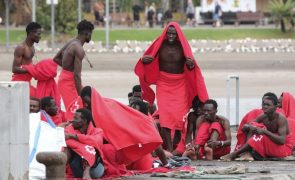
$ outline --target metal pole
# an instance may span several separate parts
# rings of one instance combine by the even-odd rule
[[[109,0],[106,0],[106,20],[105,18],[106,22],[106,49],[109,49]]]
[[[226,114],[229,121],[230,119],[230,78],[229,76],[226,80],[226,98],[227,96],[226,103]]]
[[[55,0],[51,0],[51,47],[53,51],[55,47],[55,41],[54,43],[55,39],[54,41],[55,33],[55,25],[54,21],[55,17],[54,18],[55,14],[54,1]]]
[[[6,9],[6,18],[5,16],[6,22],[5,20],[6,28],[6,51],[9,51],[10,44],[10,40],[9,36],[10,38],[9,25],[9,0],[7,0],[5,1]]]
[[[239,76],[237,75],[230,75],[229,77],[228,75],[226,82],[227,80],[227,117],[230,121],[230,80],[232,79],[236,79],[236,125],[239,125]]]
[[[35,22],[36,22],[36,0],[32,0],[32,21]]]
[[[81,0],[78,0],[78,22],[80,22],[82,17],[82,16],[81,13],[82,15],[81,10]]]

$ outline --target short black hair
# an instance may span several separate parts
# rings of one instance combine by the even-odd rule
[[[273,93],[269,94],[268,96],[264,96],[265,99],[268,99],[272,101],[275,106],[278,104],[278,100],[277,96]]]
[[[93,31],[94,27],[94,26],[91,22],[84,19],[83,21],[82,19],[82,21],[78,23],[77,27],[76,27],[78,31],[78,35],[79,34],[81,33],[85,30]]]
[[[81,109],[77,109],[76,112],[79,112],[83,115],[81,116],[82,118],[87,120],[87,123],[93,122],[93,120],[92,113],[86,108],[79,108]]]
[[[47,97],[43,97],[41,100],[41,102],[40,109],[45,110],[45,108],[50,106],[51,100],[53,100],[53,97],[49,96],[45,96]]]
[[[218,106],[216,101],[212,99],[208,99],[204,104],[212,104],[213,105],[216,110]]]
[[[203,105],[203,104],[199,98],[198,96],[195,96],[193,100],[192,99],[192,103],[191,108],[196,111],[198,108],[199,107]]]
[[[85,86],[81,91],[80,95],[82,98],[86,96],[89,96],[91,99],[91,94],[92,90],[90,86]]]
[[[141,86],[139,85],[135,85],[134,87],[133,85],[132,92],[141,92]]]
[[[262,98],[264,98],[268,96],[273,96],[277,97],[275,93],[271,92],[268,92],[264,94]]]
[[[35,97],[30,97],[30,100],[32,100],[36,101],[40,103],[40,99]]]
[[[26,27],[26,30],[27,34],[28,34],[33,31],[39,29],[41,29],[41,25],[35,22],[33,22],[29,23]]]
[[[139,111],[146,115],[148,115],[148,107],[147,103],[144,102],[140,100],[135,100],[137,101],[132,102],[130,106],[132,107],[134,105],[138,105],[140,107]]]
[[[133,93],[131,92],[128,93],[128,98],[133,96]]]

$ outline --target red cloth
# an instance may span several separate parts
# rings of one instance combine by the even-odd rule
[[[66,110],[65,117],[65,119],[69,120],[68,121],[73,119],[75,113],[77,109],[83,108],[83,104],[82,100],[80,96],[79,96],[71,103],[70,104]]]
[[[155,99],[155,95],[154,91],[149,86],[157,83],[159,77],[159,73],[158,56],[157,56],[159,49],[166,38],[166,33],[169,26],[174,26],[176,30],[178,35],[178,39],[181,43],[184,53],[185,58],[190,58],[194,60],[195,68],[190,71],[185,65],[185,78],[187,82],[188,102],[192,102],[193,98],[197,95],[202,102],[205,102],[208,98],[207,90],[205,84],[201,71],[195,60],[189,44],[184,35],[179,25],[175,22],[170,22],[166,27],[162,33],[152,44],[145,52],[144,55],[149,55],[155,58],[151,64],[144,65],[140,58],[135,67],[135,73],[139,78],[140,83],[143,93],[143,98],[151,104],[153,104]]]
[[[14,73],[12,76],[12,81],[21,81],[28,82],[29,84],[30,92],[29,90],[30,96],[31,97],[36,97],[36,88],[33,86],[31,84],[32,75],[28,73],[22,74],[18,74]]]
[[[186,148],[185,140],[186,138],[187,132],[188,120],[188,116],[190,112],[189,112],[184,116],[183,121],[185,121],[181,124],[183,124],[183,126],[181,134],[181,139],[179,143],[177,145],[176,149],[173,151],[177,151],[175,152],[182,154],[185,152]]]
[[[293,150],[291,142],[291,136],[289,135],[286,136],[286,141],[284,145],[279,145],[273,142],[268,136],[264,135],[258,135],[254,134],[247,142],[249,146],[263,157],[276,157],[280,158],[285,157],[291,155]],[[256,123],[256,125],[259,124],[258,128],[259,127],[262,128],[267,128],[262,124]],[[254,122],[253,125],[255,125]]]
[[[127,167],[129,170],[133,170],[142,171],[149,170],[151,169],[153,164],[153,160],[154,160],[150,152],[149,154],[147,154],[138,160],[134,162],[127,166]]]
[[[291,118],[295,119],[295,98],[288,92],[283,92],[282,95],[282,108],[284,111],[287,118]]]
[[[48,115],[54,123],[57,127],[60,123],[65,122],[67,121],[65,117],[65,113],[63,111],[59,111],[55,116],[50,116],[48,113]],[[47,122],[47,120],[43,113],[41,113],[41,120]]]
[[[75,130],[72,125],[66,126],[65,129],[65,133],[75,134],[78,136],[78,140],[71,139],[67,139],[66,141],[67,147],[68,147],[74,151],[86,160],[90,166],[93,166],[96,160],[95,155],[96,154],[95,149],[99,151],[100,155],[104,162],[104,157],[101,148],[102,148],[103,140],[103,133],[101,129],[97,128],[96,128],[90,123],[88,127],[87,132],[86,134],[82,134],[79,130]]]
[[[34,77],[37,81],[36,94],[35,98],[36,97],[40,99],[44,97],[49,96],[53,97],[56,103],[57,107],[60,107],[60,96],[56,83],[54,79],[56,77],[57,73],[57,67],[58,65],[51,59],[44,59],[34,65],[33,64],[27,65],[23,65],[22,67],[28,71],[30,75]]]
[[[119,162],[123,164],[129,164],[141,158],[145,155],[152,152],[155,149],[161,144],[162,144],[162,140],[158,132],[153,123],[152,119],[140,112],[118,102],[114,100],[106,98],[101,97],[99,93],[94,89],[92,87],[91,101],[92,113],[93,117],[96,127],[103,129],[104,133],[104,138],[111,144],[115,147],[118,152],[120,158]]]
[[[78,95],[75,84],[74,77],[74,73],[63,69],[60,74],[58,82],[58,88],[64,103],[65,109],[68,109],[69,105],[78,97]]]
[[[159,115],[160,123],[161,127],[177,130],[182,130],[183,126],[183,118],[188,111],[190,103],[189,104],[186,88],[185,74],[172,74],[160,71],[160,75],[157,84],[157,100]]]
[[[197,131],[195,142],[196,145],[200,145],[201,147],[199,150],[199,157],[205,156],[204,155],[204,146],[210,138],[213,131],[216,130],[218,133],[219,134],[218,141],[225,141],[226,139],[225,131],[221,124],[218,122],[208,123],[210,122],[202,122],[198,128]],[[213,157],[214,159],[218,159],[222,156],[227,154],[230,153],[230,147],[228,146],[224,147],[218,147],[214,149],[213,150]]]

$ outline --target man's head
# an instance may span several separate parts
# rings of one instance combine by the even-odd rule
[[[174,26],[169,26],[167,31],[166,34],[167,39],[169,43],[173,43],[177,40],[178,34],[177,36],[177,32]]]
[[[202,114],[202,110],[204,105],[205,104],[201,102],[198,96],[195,96],[192,102],[192,107],[196,115],[198,116]]]
[[[40,99],[32,97],[30,99],[30,113],[36,113],[40,111]]]
[[[203,111],[204,116],[206,120],[211,122],[215,121],[215,117],[217,112],[217,108],[218,106],[216,101],[212,99],[208,99],[204,104]]]
[[[85,42],[88,42],[86,43],[90,42],[92,34],[93,28],[94,30],[94,25],[90,22],[86,20],[82,20],[82,21],[78,23],[77,27],[78,33],[79,35],[84,37],[85,38]]]
[[[45,111],[45,112],[51,116],[55,116],[57,114],[58,110],[58,108],[57,108],[55,100],[50,96],[48,96],[41,99],[41,109]]]
[[[133,97],[139,98],[142,99],[142,95],[141,86],[139,85],[135,85],[132,89]]]
[[[84,108],[81,108],[77,110],[76,111],[74,115],[74,118],[72,122],[72,124],[74,128],[74,129],[78,130],[82,128],[87,128],[90,122],[93,122],[93,118],[91,113],[88,109]]]
[[[132,108],[137,110],[141,112],[146,115],[148,115],[148,106],[145,102],[138,100],[135,101],[130,105]]]
[[[32,22],[28,24],[26,28],[27,37],[31,39],[33,42],[38,43],[40,41],[41,37],[41,25],[35,22]]]
[[[85,86],[81,91],[80,97],[81,96],[83,102],[83,106],[89,110],[91,111],[91,94],[92,90],[90,86]]]
[[[264,97],[262,101],[262,109],[265,115],[266,114],[271,114],[275,112],[277,107],[278,101],[278,100],[277,96],[273,93],[269,94],[269,95]]]

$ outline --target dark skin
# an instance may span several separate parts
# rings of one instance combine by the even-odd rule
[[[85,52],[83,48],[84,43],[86,42],[88,43],[91,39],[92,31],[88,30],[84,30],[83,32],[79,33],[77,37],[76,38],[69,41],[56,55],[53,59],[53,60],[65,70],[72,72],[74,72],[74,74],[75,86],[78,94],[80,94],[82,87],[81,77],[82,65],[82,61],[85,55]]]
[[[14,58],[12,66],[12,72],[18,74],[23,74],[27,73],[27,70],[21,68],[22,65],[26,65],[31,64],[35,53],[34,44],[34,43],[38,43],[41,38],[41,29],[36,29],[27,34],[27,36],[25,40],[15,48],[14,54]]]
[[[255,122],[262,123],[265,125],[266,129],[260,128],[249,124],[245,124],[242,129],[250,137],[255,134],[260,135],[265,135],[269,137],[273,142],[279,145],[281,145],[285,144],[286,140],[286,136],[290,133],[287,119],[282,115],[276,112],[276,106],[273,102],[273,101],[267,98],[265,98],[264,100],[263,98],[262,109],[265,113],[261,115],[255,120]],[[221,157],[221,159],[228,161],[233,160],[237,157],[243,153],[248,152],[252,149],[250,147],[247,142],[246,144],[237,151],[236,151],[225,156]]]
[[[221,147],[230,146],[231,144],[231,139],[230,124],[229,120],[224,117],[216,115],[217,111],[214,106],[214,105],[209,103],[204,105],[203,110],[203,115],[202,115],[197,119],[196,124],[197,129],[200,127],[201,123],[206,122],[204,121],[211,123],[216,122],[220,123],[223,128],[224,128],[226,139],[227,140],[223,141],[223,146]],[[214,129],[210,136],[210,138],[207,142],[205,149],[205,154],[207,150],[214,151],[214,149],[219,147],[222,145],[219,140],[218,142],[219,135],[217,131],[215,130]],[[186,150],[191,150],[192,148],[197,152],[199,151],[200,147],[201,146],[197,144],[193,146],[191,145],[193,144],[188,144],[186,148],[188,149]],[[207,160],[212,160],[213,158],[206,155]],[[196,129],[196,133],[197,135],[197,131]],[[211,156],[213,155],[211,152]]]
[[[45,110],[44,108],[45,112],[51,116],[55,116],[58,112],[58,107],[57,109],[56,103],[54,99],[51,99],[50,101],[50,105],[46,107],[45,106]]]
[[[83,116],[81,112],[76,112],[73,119],[72,124],[75,130],[79,130],[82,134],[86,134],[88,129],[89,123]],[[88,163],[88,162],[84,160],[85,167],[84,170],[83,174],[83,178],[87,179],[91,179],[90,172],[90,168],[91,168]],[[70,139],[79,140],[77,135],[75,134],[65,133],[65,138],[66,140]],[[71,157],[71,150],[70,150],[67,148],[65,148],[65,152],[67,155],[69,160]]]
[[[40,102],[36,100],[32,99],[30,99],[30,113],[35,113],[39,112],[40,108]]]
[[[170,26],[167,31],[166,34],[166,38],[163,42],[160,48],[158,53],[159,63],[159,67],[160,71],[162,71],[173,74],[182,74],[184,71],[184,65],[186,64],[187,68],[191,71],[194,67],[194,61],[190,58],[189,57],[185,57],[181,43],[177,39],[178,37],[177,32],[174,26]],[[173,143],[171,137],[171,130],[167,128],[162,128],[161,130],[163,134],[163,138],[168,150],[168,151],[172,152],[173,150]],[[150,64],[154,59],[155,58],[148,55],[144,55],[142,59],[143,64]],[[177,144],[180,140],[180,131],[176,130],[176,135],[174,141]]]

